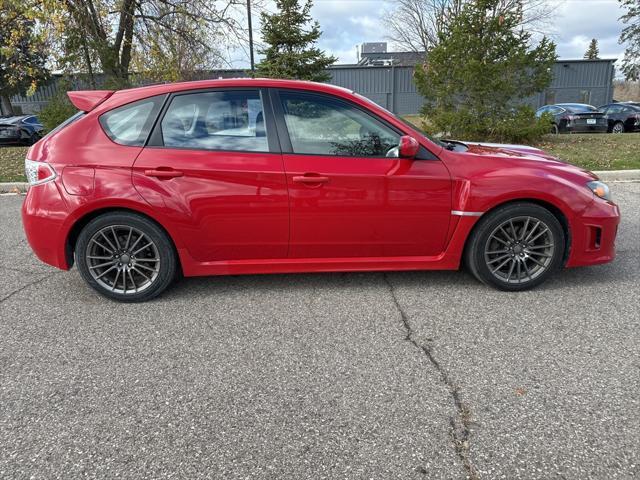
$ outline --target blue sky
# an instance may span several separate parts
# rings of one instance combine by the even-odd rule
[[[549,33],[558,46],[557,50],[561,59],[581,58],[586,50],[591,38],[598,38],[601,58],[621,58],[624,48],[618,44],[618,38],[623,25],[618,19],[623,13],[617,0],[548,0],[557,9]],[[385,41],[388,33],[384,21],[384,12],[393,5],[387,0],[314,0],[312,11],[313,17],[320,22],[323,34],[318,46],[339,58],[338,63],[354,63],[356,59],[356,45],[369,41]],[[232,64],[237,67],[245,67],[248,63],[238,51]],[[259,19],[257,14],[254,18],[254,31],[259,32]],[[273,8],[273,4],[268,1],[266,7],[269,11]]]

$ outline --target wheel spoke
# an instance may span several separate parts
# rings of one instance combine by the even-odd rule
[[[531,276],[530,270],[529,269],[526,263],[527,262],[523,260],[522,263],[528,277],[530,281],[533,280]]]
[[[89,267],[89,269],[94,269],[106,266],[107,265],[113,265],[113,261],[108,261],[110,262],[107,262],[95,265]]]
[[[115,280],[114,278],[113,284],[111,288],[112,291],[114,291],[117,285],[117,282],[121,271],[119,268],[116,273]]]
[[[504,245],[508,246],[510,244],[502,239],[501,239],[495,235],[493,235],[489,238],[491,239],[495,239],[496,240]]]
[[[503,227],[504,226],[500,226],[499,230],[504,234],[507,240],[511,242],[515,241],[515,239],[510,237],[509,235]]]
[[[504,255],[500,256],[493,259],[487,262],[488,265],[490,265],[496,262],[500,261],[505,258],[510,257],[509,253]]]
[[[548,228],[544,227],[546,228],[540,232],[534,237],[530,240],[530,242],[534,242],[537,239],[542,235],[548,231]]]
[[[137,269],[137,266],[134,266],[133,269],[134,270],[145,278],[150,282],[151,282],[151,280],[146,274],[141,271]]]
[[[127,250],[130,242],[131,237],[133,232],[133,228],[131,227],[129,227],[129,231],[124,248],[126,250]]]
[[[534,255],[541,257],[547,258],[551,258],[553,256],[544,253],[536,252],[529,252],[529,256]]]
[[[546,265],[540,262],[534,258],[533,257],[529,257],[529,259],[538,265],[543,268],[546,268]]]
[[[116,244],[118,251],[120,248],[120,244],[114,228],[115,227],[111,226],[111,231],[113,236],[115,240],[115,244]]]
[[[113,260],[113,257],[111,256],[95,256],[89,255],[86,257],[90,259],[101,260]]]
[[[554,244],[552,243],[548,244],[529,247],[527,247],[527,250],[536,250],[541,249],[554,247]]]
[[[524,240],[525,244],[526,243],[537,229],[541,222],[539,221],[538,220],[527,236]]]
[[[143,237],[144,239],[144,234],[140,233],[139,237],[138,237],[134,243],[130,248],[129,251],[133,250],[140,241]]]
[[[525,224],[522,230],[522,233],[519,240],[522,241],[527,232],[528,226],[530,222],[531,217],[527,217],[526,220]]]
[[[118,268],[114,265],[108,269],[104,271],[99,275],[96,277],[94,278],[97,280],[99,279],[107,273],[115,268]]]
[[[136,261],[139,262],[143,261],[148,262],[156,262],[160,260],[159,258],[149,258],[151,259],[145,258],[136,258]]]
[[[135,255],[141,251],[153,245],[152,241],[151,243],[150,241],[149,243],[145,245],[137,250],[132,252],[133,255]]]
[[[126,284],[126,273],[124,269],[123,270],[123,276],[122,274],[123,280],[123,291],[126,295],[126,289],[127,291]]]
[[[487,255],[491,255],[495,254],[506,253],[510,251],[506,249],[502,249],[504,250],[498,250],[490,251],[486,252]]]
[[[146,270],[154,272],[154,273],[158,271],[157,270],[153,268],[151,268],[147,266],[139,264],[138,264],[135,266],[142,268],[146,269]]]
[[[94,238],[93,237],[91,241],[99,246],[105,251],[110,252],[108,253],[113,253],[116,251],[106,247],[99,242]]]
[[[516,262],[516,260],[515,259],[511,259],[511,263],[507,278],[507,282],[509,282],[513,272]]]
[[[135,282],[133,277],[131,273],[131,270],[128,270],[127,272],[129,276],[131,282],[133,286],[135,292],[137,293],[138,291],[137,285]]]
[[[100,231],[100,235],[105,239],[108,244],[109,244],[113,251],[117,251],[118,250],[111,242],[106,236],[103,231]]]
[[[521,276],[522,278],[521,271],[521,265],[520,261],[517,261],[517,275],[518,283],[521,283]]]
[[[498,271],[501,268],[508,262],[511,260],[511,257],[510,257],[506,259],[500,265],[493,270],[492,269],[492,273],[494,273]]]
[[[518,238],[518,236],[515,227],[514,227],[512,219],[511,220],[510,218],[509,223],[511,227],[511,232],[512,230],[514,240],[517,240]]]

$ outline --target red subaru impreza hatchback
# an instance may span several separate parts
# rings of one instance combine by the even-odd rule
[[[30,245],[42,261],[67,271],[75,262],[84,280],[100,293],[122,301],[140,301],[154,297],[166,289],[179,272],[186,276],[263,273],[398,270],[458,269],[463,261],[480,281],[503,290],[522,290],[538,285],[563,266],[592,265],[612,261],[619,214],[606,185],[593,174],[560,161],[537,149],[519,146],[478,144],[433,140],[364,97],[336,86],[305,82],[259,79],[231,79],[160,85],[120,91],[89,91],[68,93],[79,112],[28,150],[26,173],[31,185],[23,207],[23,223]]]

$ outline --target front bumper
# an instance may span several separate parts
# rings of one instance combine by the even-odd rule
[[[615,242],[620,221],[620,212],[617,205],[596,198],[579,217],[575,218],[571,225],[571,249],[568,261],[567,267],[594,265],[611,262],[615,257]]]

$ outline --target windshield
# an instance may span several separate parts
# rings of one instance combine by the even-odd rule
[[[412,129],[417,131],[432,142],[443,148],[447,146],[443,142],[435,138],[428,134],[418,126],[391,112],[385,108],[376,103],[372,100],[356,92],[351,92],[359,98],[365,101],[370,104],[374,105],[379,108],[380,108],[393,117]]]

